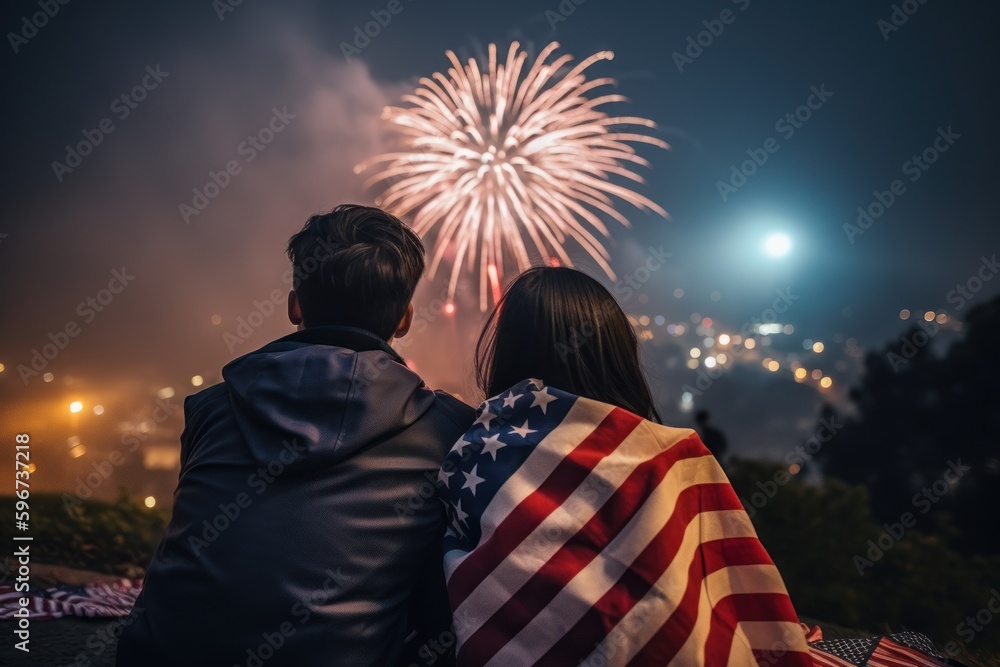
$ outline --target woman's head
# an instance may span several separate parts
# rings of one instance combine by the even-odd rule
[[[641,416],[660,421],[640,364],[638,342],[625,314],[610,293],[598,281],[579,271],[568,268],[537,267],[526,271],[511,284],[491,315],[477,345],[476,368],[478,384],[487,396],[492,396],[526,378],[539,378],[547,384],[571,393],[622,407]]]

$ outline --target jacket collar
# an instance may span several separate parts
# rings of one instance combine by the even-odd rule
[[[369,331],[361,328],[346,326],[318,326],[304,329],[285,336],[274,342],[294,342],[326,345],[344,348],[357,352],[381,350],[398,362],[405,365],[405,361],[386,341]]]

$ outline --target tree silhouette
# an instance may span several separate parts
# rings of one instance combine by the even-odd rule
[[[867,487],[875,516],[882,522],[898,521],[906,511],[914,515],[918,530],[949,540],[961,554],[1000,554],[1000,372],[1000,297],[971,310],[964,321],[964,333],[940,354],[950,334],[936,330],[933,324],[914,327],[884,350],[867,355],[864,380],[850,392],[858,415],[844,421],[845,427],[819,454],[825,474]]]

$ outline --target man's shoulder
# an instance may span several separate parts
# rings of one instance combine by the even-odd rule
[[[207,412],[219,409],[223,405],[228,407],[230,405],[228,388],[225,382],[221,382],[204,389],[194,394],[187,396],[184,401],[184,411],[187,418],[190,419],[197,414],[203,414]]]
[[[464,432],[471,426],[475,419],[475,409],[456,397],[442,390],[434,390],[435,399],[432,410],[446,419],[460,432]]]

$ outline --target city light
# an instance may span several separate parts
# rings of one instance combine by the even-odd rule
[[[79,401],[75,401],[70,404],[69,409],[71,413],[78,413],[82,411],[83,407],[83,403]]]
[[[147,496],[144,501],[145,506],[148,508],[152,508],[156,505],[156,501],[155,497],[151,496]]]
[[[103,406],[101,405],[95,405],[93,408],[93,413],[96,415],[101,415],[103,414],[105,410]]]
[[[204,382],[204,378],[199,375],[193,375],[190,381],[193,386],[197,387],[201,386]]]
[[[830,388],[832,385],[832,379],[829,377],[823,377],[820,382],[821,387],[825,388],[823,389]]]
[[[816,353],[821,353],[825,350],[825,345],[821,342],[815,342],[812,347],[812,351]]]

